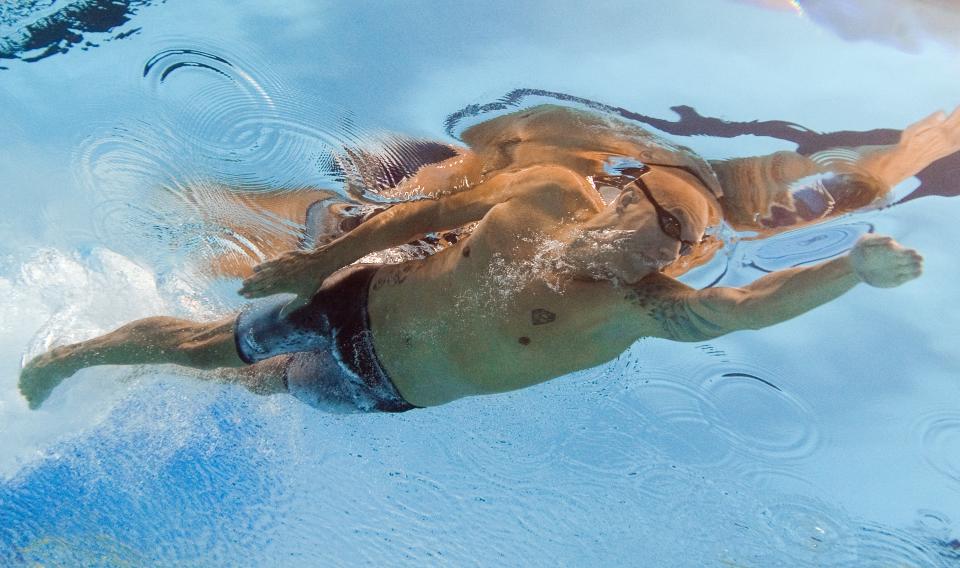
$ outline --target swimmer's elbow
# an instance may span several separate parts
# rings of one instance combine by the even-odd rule
[[[761,329],[767,325],[758,316],[758,304],[756,294],[742,288],[724,287],[722,288],[711,288],[699,291],[687,304],[687,311],[695,329],[699,332],[699,341],[712,339],[738,331]]]

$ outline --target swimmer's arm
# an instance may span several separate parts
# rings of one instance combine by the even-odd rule
[[[922,270],[922,258],[916,251],[903,247],[888,237],[869,235],[859,241],[849,254],[812,266],[776,271],[742,288],[727,288],[721,287],[696,290],[657,274],[647,291],[642,286],[637,293],[639,306],[647,308],[648,313],[659,325],[662,337],[682,341],[704,341],[736,331],[761,329],[794,318],[841,296],[862,282],[878,287],[891,287],[900,285],[919,276]]]
[[[726,220],[737,229],[776,232],[817,221],[861,208],[884,196],[896,185],[920,172],[935,161],[960,151],[960,108],[949,116],[939,111],[915,123],[904,130],[898,143],[894,145],[833,149],[851,156],[850,160],[818,160],[792,152],[778,152],[771,155],[711,162],[725,192],[721,202]],[[821,185],[796,183],[804,178],[818,174],[834,174],[820,177]]]
[[[494,205],[483,199],[478,189],[438,199],[428,199],[395,205],[364,222],[355,229],[320,247],[307,251],[297,250],[286,253],[275,259],[256,266],[253,274],[244,281],[240,294],[248,298],[262,297],[280,293],[293,293],[303,298],[311,296],[329,275],[371,253],[401,245],[416,239],[429,232],[449,230],[480,219]]]
[[[487,183],[468,191],[432,199],[427,199],[394,205],[383,212],[365,221],[356,228],[322,247],[306,254],[326,264],[331,273],[369,254],[407,243],[423,237],[426,233],[450,230],[481,219],[495,205],[505,199],[499,198]]]
[[[247,297],[260,297],[288,291],[303,296],[311,295],[329,275],[369,254],[404,244],[421,237],[426,233],[453,229],[480,220],[494,207],[520,197],[531,196],[538,210],[551,211],[560,218],[568,206],[568,194],[588,194],[585,181],[564,168],[541,166],[513,173],[498,175],[470,190],[438,198],[398,204],[375,216],[330,243],[312,251],[293,251],[255,267],[255,273],[245,281],[240,293]]]
[[[870,173],[888,186],[892,187],[917,174],[934,162],[960,151],[960,106],[948,116],[945,112],[938,111],[909,126],[902,132],[900,140],[896,145],[884,146],[864,146],[856,149],[861,157],[856,163],[857,167]]]

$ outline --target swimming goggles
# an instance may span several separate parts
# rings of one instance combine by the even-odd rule
[[[682,257],[689,254],[697,242],[682,239],[682,225],[678,218],[668,211],[654,199],[646,183],[642,180],[642,176],[652,170],[649,166],[644,165],[640,167],[631,167],[622,169],[620,174],[631,179],[630,183],[634,183],[643,193],[655,210],[660,228],[667,236],[680,242],[681,246],[679,253]]]

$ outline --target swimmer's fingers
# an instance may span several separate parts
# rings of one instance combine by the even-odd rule
[[[851,266],[858,277],[864,282],[872,286],[886,288],[898,286],[916,278],[922,274],[923,268],[923,258],[918,251],[902,246],[890,237],[878,235],[866,235],[859,240],[851,251],[850,256]]]
[[[915,261],[908,261],[896,264],[891,271],[890,281],[886,287],[891,287],[898,286],[915,279],[922,275],[923,270],[922,259]]]
[[[248,298],[258,298],[289,291],[284,278],[276,274],[271,270],[267,269],[249,277],[245,280],[240,291],[241,295]]]
[[[907,127],[902,133],[900,143],[916,158],[924,157],[929,162],[951,154],[960,150],[960,106],[948,115],[942,111],[938,111]]]
[[[861,249],[873,247],[888,247],[894,244],[900,246],[890,236],[874,234],[866,234],[861,236],[855,245],[855,248],[859,248]]]
[[[960,149],[960,106],[958,106],[945,121],[944,125],[948,132],[954,147]]]
[[[903,131],[902,138],[907,139],[912,138],[924,132],[941,125],[947,119],[947,114],[941,110],[939,110],[910,125]]]

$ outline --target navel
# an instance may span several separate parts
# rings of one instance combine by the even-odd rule
[[[531,343],[531,339],[529,337],[523,336],[518,339],[518,341],[520,344],[525,346],[530,344]]]
[[[462,256],[465,257],[469,257],[471,251],[469,246],[465,246],[462,252]]]

